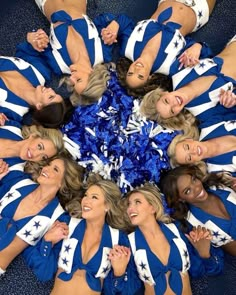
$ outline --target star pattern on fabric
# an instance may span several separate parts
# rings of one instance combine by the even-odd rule
[[[206,65],[204,61],[202,62],[200,62],[199,65],[200,68],[204,68]]]
[[[14,61],[20,61],[20,59],[16,57],[14,57]]]
[[[33,226],[37,227],[36,228],[36,230],[40,227],[41,227],[40,221],[35,221]]]
[[[12,197],[13,197],[13,193],[11,193],[9,192],[6,197],[9,199]]]
[[[39,236],[35,236],[32,240],[32,242],[35,242],[39,240],[41,238]]]
[[[66,265],[67,267],[69,260],[66,259],[66,257],[64,258],[62,258],[62,263]]]
[[[140,266],[142,270],[146,270],[146,263],[145,265],[142,261],[139,266]]]
[[[71,249],[70,244],[66,245],[65,244],[65,248],[64,252],[70,253],[69,252],[72,248]]]
[[[142,25],[138,27],[137,32],[139,32],[139,33],[143,30],[143,26]]]
[[[198,11],[198,17],[201,18],[203,17],[203,12],[202,11]]]
[[[149,281],[149,277],[148,276],[144,274],[143,277],[143,278],[145,282]]]
[[[179,44],[180,43],[176,40],[175,42],[174,40],[174,47],[177,48],[178,48]]]
[[[32,235],[31,232],[32,231],[24,230],[26,231],[22,234],[25,235],[26,239],[27,237]]]
[[[102,273],[106,274],[110,269],[108,266],[108,265],[104,267],[103,268]]]
[[[220,234],[219,233],[218,231],[214,231],[213,230],[212,235],[217,238]]]

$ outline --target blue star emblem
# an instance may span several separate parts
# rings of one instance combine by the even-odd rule
[[[227,241],[227,238],[225,237],[223,237],[219,240],[224,243]]]
[[[188,257],[188,253],[185,249],[184,251],[184,254],[183,254],[186,259]]]
[[[140,32],[143,30],[142,26],[140,26],[137,31]]]
[[[145,265],[142,261],[140,265],[139,265],[143,271],[145,269],[146,271],[146,263]]]
[[[12,197],[13,197],[13,193],[8,193],[6,197],[9,199]]]
[[[203,62],[201,62],[199,65],[200,68],[203,68],[207,65]]]
[[[177,48],[179,44],[178,41],[175,41],[174,43],[174,47]]]
[[[182,36],[179,32],[178,37],[180,41],[182,38]]]
[[[149,281],[149,277],[145,275],[143,275],[143,277],[145,281]]]
[[[200,19],[203,15],[202,11],[198,11],[198,16]]]
[[[107,266],[105,267],[104,267],[102,272],[105,273],[109,270],[109,267]]]
[[[31,231],[24,230],[26,231],[22,234],[26,235],[24,236],[27,237],[31,235]]]
[[[37,230],[39,227],[41,227],[40,222],[40,221],[37,222],[36,220],[33,226],[35,226]]]
[[[67,265],[67,264],[69,261],[65,258],[62,259],[63,264]]]
[[[64,252],[70,253],[69,252],[69,250],[73,249],[69,246],[71,245],[66,245],[65,248]]]
[[[217,238],[219,236],[219,232],[217,231],[213,231],[212,235]]]
[[[32,240],[32,242],[37,242],[35,241],[39,240],[40,237],[34,237]]]
[[[188,269],[190,264],[188,263],[190,262],[186,262],[185,267],[185,269]]]
[[[20,59],[16,57],[14,57],[15,62],[16,61],[20,61]]]

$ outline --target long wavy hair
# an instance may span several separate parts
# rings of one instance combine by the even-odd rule
[[[190,138],[196,140],[190,135],[180,134],[176,136],[172,139],[172,140],[169,146],[168,145],[167,153],[169,157],[171,167],[176,167],[180,165],[177,160],[176,157],[176,146],[177,144],[182,142]],[[194,164],[201,168],[202,171],[206,171],[207,167],[206,168],[206,163],[203,161],[198,161],[200,162],[195,162]]]
[[[39,125],[34,125],[28,126],[24,125],[22,128],[22,135],[24,139],[28,138],[29,136],[33,134],[36,138],[46,139],[52,141],[57,151],[57,153],[63,152],[64,150],[64,144],[62,132],[60,130],[52,128],[45,128]]]
[[[95,103],[101,98],[103,94],[107,89],[107,84],[110,78],[110,71],[111,69],[115,69],[115,64],[113,63],[106,63],[102,64],[99,64],[94,67],[92,73],[90,74],[88,84],[85,90],[80,94],[79,94],[75,91],[74,87],[69,79],[69,77],[65,77],[59,82],[61,86],[64,82],[67,86],[67,89],[70,93],[71,91],[70,100],[73,106],[84,105],[89,105]]]
[[[156,109],[156,105],[157,103],[160,99],[164,91],[163,89],[158,87],[145,95],[142,101],[140,106],[140,110],[141,114],[151,120],[156,121],[162,126],[168,128],[175,130],[182,130],[185,134],[195,138],[199,138],[198,123],[198,122],[193,114],[188,111],[189,110],[184,109],[176,116],[171,118],[165,119],[162,118],[158,113]]]
[[[98,186],[104,193],[105,202],[109,209],[108,210],[105,217],[105,222],[109,225],[114,228],[123,230],[127,232],[127,225],[126,220],[123,219],[123,209],[121,199],[121,192],[119,188],[113,181],[109,180],[104,180],[100,175],[96,174],[90,174],[84,187],[86,191],[90,186]],[[77,199],[72,200],[67,208],[70,214],[79,218],[81,217],[81,206],[80,202],[77,197]]]
[[[205,173],[196,165],[182,165],[170,170],[164,174],[162,176],[160,180],[160,188],[163,194],[165,195],[168,206],[173,209],[171,216],[173,218],[180,221],[181,225],[183,231],[187,231],[188,225],[186,220],[189,209],[188,203],[181,201],[179,193],[177,183],[180,176],[187,175],[194,176],[202,182],[204,188],[207,189],[211,186],[221,187],[228,186],[230,187],[232,184],[232,178],[226,173]]]
[[[126,212],[127,211],[129,199],[131,195],[135,193],[139,193],[143,195],[149,204],[153,206],[155,210],[155,216],[156,220],[165,223],[170,223],[172,220],[169,215],[164,212],[163,199],[162,199],[160,191],[158,187],[149,183],[146,183],[142,186],[138,187],[127,193],[124,200],[126,208],[125,213],[125,219],[129,220],[129,219]]]
[[[142,97],[149,92],[157,88],[157,87],[161,87],[167,91],[171,91],[173,90],[172,85],[172,79],[167,76],[163,74],[157,73],[155,73],[151,74],[151,76],[145,84],[137,88],[132,88],[127,84],[126,80],[126,76],[129,68],[132,62],[132,61],[125,57],[121,57],[117,62],[116,68],[117,72],[118,80],[121,86],[125,88],[127,92],[127,94],[133,96],[137,98],[141,98]]]
[[[55,159],[59,159],[63,161],[65,170],[64,175],[61,186],[58,191],[58,197],[62,206],[65,208],[73,199],[81,199],[84,193],[84,188],[83,183],[85,170],[82,166],[78,165],[79,164],[66,154],[63,153],[52,158],[46,162],[37,163],[29,162],[25,167],[25,172],[29,173],[34,181],[37,182],[37,178],[38,178],[40,174],[42,169],[45,165],[49,165],[51,161]]]

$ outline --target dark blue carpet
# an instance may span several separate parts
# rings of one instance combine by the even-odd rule
[[[42,28],[48,31],[48,25],[47,21],[38,9],[33,0],[1,0],[0,19],[0,54],[10,56],[14,55],[16,44],[25,40],[26,33],[33,29]],[[212,48],[214,54],[219,53],[227,42],[236,32],[236,0],[218,0],[215,8],[208,24],[199,31],[193,34],[194,38],[199,41],[206,41]],[[9,266],[7,273],[0,280],[0,295],[49,295],[53,282],[43,283],[38,282],[33,274],[26,266],[21,256],[19,257]],[[155,9],[158,1],[152,0],[145,1],[141,0],[88,0],[88,15],[92,17],[99,13],[106,12],[111,12],[116,13],[120,12],[125,13],[132,17],[137,21],[149,17]],[[236,295],[236,259],[226,255],[224,273],[220,276],[209,278],[205,277],[197,280],[192,280],[193,295]]]

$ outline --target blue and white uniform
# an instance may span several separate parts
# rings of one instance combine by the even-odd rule
[[[200,276],[206,273],[214,275],[222,270],[222,261],[218,263],[216,260],[211,258],[207,259],[202,259],[191,246],[179,231],[175,224],[171,223],[169,224],[159,223],[160,227],[166,238],[170,246],[170,252],[167,265],[164,265],[156,255],[151,250],[144,236],[139,228],[136,228],[136,230],[128,236],[129,238],[137,269],[141,280],[146,284],[153,286],[156,294],[160,295],[165,294],[167,286],[166,277],[166,273],[170,272],[169,280],[168,282],[170,287],[175,294],[181,295],[183,287],[182,283],[181,272],[184,273],[188,271],[195,277]],[[191,271],[192,264],[193,265],[192,274]]]
[[[189,211],[187,219],[194,227],[200,225],[205,227],[211,230],[212,236],[213,236],[212,243],[215,247],[219,247],[235,240],[236,238],[236,225],[235,221],[236,215],[236,193],[229,188],[225,187],[221,189],[214,187],[209,188],[211,189],[207,189],[207,192],[215,195],[221,200],[224,205],[226,210],[230,217],[230,219],[226,219],[212,215],[193,205],[189,203]]]
[[[123,292],[118,294],[130,295],[134,294],[142,285],[136,273],[132,273],[129,268],[124,276],[117,278],[113,276],[110,262],[107,257],[112,247],[117,244],[127,246],[129,246],[127,236],[119,230],[112,228],[105,223],[103,228],[101,240],[99,247],[95,255],[85,264],[82,262],[82,253],[81,248],[86,227],[86,220],[83,219],[71,218],[69,224],[69,236],[61,242],[54,248],[50,242],[46,242],[43,240],[35,247],[29,250],[27,254],[27,261],[40,280],[47,280],[51,279],[57,270],[57,266],[63,270],[58,277],[62,280],[69,281],[78,269],[82,269],[86,271],[86,280],[90,288],[95,291],[100,292],[102,288],[101,283],[101,279],[105,279],[103,289],[104,294],[117,294],[117,292]],[[61,244],[61,249],[57,246]]]
[[[159,33],[161,33],[161,38],[160,47],[157,55],[151,70],[152,73],[160,73],[171,76],[179,71],[180,64],[177,58],[181,55],[184,51],[195,43],[191,38],[187,37],[186,38],[181,34],[179,30],[181,26],[177,23],[171,22],[163,23],[171,17],[172,11],[171,7],[162,12],[159,16],[157,20],[151,19],[144,20],[139,22],[131,33],[129,39],[125,38],[121,46],[121,55],[125,56],[132,61],[134,61],[139,58],[144,48],[147,44],[153,37]],[[207,46],[203,44],[201,55],[202,58],[211,55],[211,50]]]
[[[133,20],[122,14],[117,16],[108,13],[100,15],[93,21],[85,14],[82,18],[72,19],[70,15],[61,9],[60,11],[54,12],[51,17],[50,43],[44,51],[40,53],[34,50],[30,44],[26,42],[18,45],[16,55],[26,60],[31,59],[40,60],[46,60],[52,71],[57,75],[66,74],[71,74],[69,67],[72,63],[67,47],[66,42],[68,34],[69,26],[72,26],[77,33],[82,37],[92,66],[105,62],[110,62],[112,59],[112,53],[113,45],[105,45],[99,35],[100,30],[108,25],[112,20],[116,20],[119,24],[118,38],[122,38],[122,36],[126,35],[129,27],[133,28]],[[55,27],[53,25],[58,22],[62,22],[61,24]]]
[[[208,90],[204,92],[199,96],[195,98],[184,107],[191,112],[199,121],[199,126],[200,130],[223,121],[235,120],[236,112],[236,107],[226,108],[219,103],[220,94],[222,89],[226,91],[230,90],[235,93],[236,80],[230,77],[224,75],[221,71],[223,63],[223,59],[217,56],[213,58],[209,58],[201,59],[199,63],[195,66],[191,68],[186,68],[173,75],[172,78],[173,89],[176,90],[198,78],[204,76],[216,76],[216,80],[212,83]],[[229,43],[236,41],[235,35]]]
[[[60,221],[64,221],[68,219],[68,214],[64,210],[58,201],[57,197],[50,202],[41,210],[37,214],[25,217],[18,220],[14,220],[14,215],[21,201],[37,188],[38,184],[37,184],[30,179],[28,175],[23,176],[11,181],[11,187],[6,193],[4,186],[0,188],[0,217],[0,250],[2,250],[8,246],[13,240],[15,236],[17,236],[28,244],[32,246],[36,245],[55,220],[59,219]]]
[[[32,65],[25,61],[19,58],[2,56],[0,58],[0,72],[9,71],[16,71],[23,76],[35,87],[39,85],[45,85],[45,77],[49,77],[48,76],[47,72],[43,66],[37,69]],[[17,95],[12,92],[7,86],[4,82],[4,80],[0,78],[0,112],[4,113],[8,118],[16,121],[21,122],[23,117],[29,110],[30,106],[27,102]]]
[[[178,2],[183,4],[189,7],[194,11],[196,18],[196,24],[194,30],[193,28],[193,32],[197,31],[199,29],[208,22],[209,18],[209,8],[208,4],[206,0],[175,0],[175,2]],[[158,6],[163,2],[167,1],[165,0],[160,0],[158,4]]]
[[[9,184],[10,186],[9,180],[13,179],[21,175],[24,170],[25,162],[25,160],[23,160],[19,157],[10,157],[8,158],[4,158],[4,161],[8,164],[9,170],[10,172],[5,176],[1,179],[0,184]],[[12,120],[7,120],[9,121],[6,121],[4,126],[0,126],[0,138],[3,139],[7,139],[16,141],[20,141],[23,140],[22,132],[21,128],[22,128],[21,124],[17,122]]]

